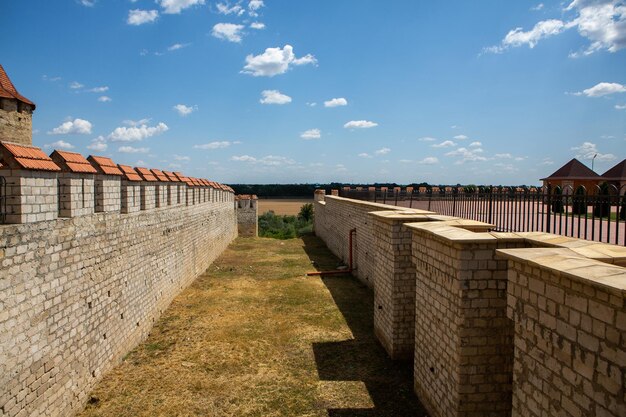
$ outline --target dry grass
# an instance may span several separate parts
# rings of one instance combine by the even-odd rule
[[[310,269],[312,258],[321,269],[334,268],[338,262],[315,237],[283,241],[268,239],[238,239],[209,270],[178,296],[153,329],[148,339],[134,350],[98,384],[92,393],[90,402],[80,416],[124,417],[137,416],[384,416],[424,415],[412,392],[410,364],[391,363],[371,336],[371,292],[350,277],[313,278],[303,275]]]
[[[302,205],[309,203],[313,203],[313,199],[262,199],[258,201],[258,211],[260,215],[271,210],[275,212],[275,214],[280,215],[297,215],[299,212]]]

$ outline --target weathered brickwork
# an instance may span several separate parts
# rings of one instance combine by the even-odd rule
[[[515,362],[513,380],[513,417],[565,416],[570,417],[593,416],[626,416],[626,269],[583,258],[568,249],[527,249],[498,251],[509,259],[508,290],[508,315],[515,323]]]
[[[443,223],[413,224],[409,226],[413,232],[413,257],[416,269],[415,352],[414,369],[415,389],[433,416],[509,416],[511,407],[511,383],[513,359],[513,327],[506,315],[507,263],[495,258],[497,248],[513,248],[527,246],[522,237],[496,238],[497,234],[476,233]]]
[[[140,186],[140,210],[149,210],[153,209],[157,207],[156,202],[157,195],[156,190],[157,185],[153,183],[149,182],[142,182]]]
[[[405,222],[430,221],[424,214],[408,213],[399,216],[396,212],[382,211],[371,213],[376,253],[378,260],[374,268],[374,331],[378,339],[392,359],[409,359],[413,357],[414,346],[415,286],[415,268],[411,258],[411,247],[412,235],[411,231],[402,227]]]
[[[4,417],[23,416],[70,416],[82,408],[89,392],[100,377],[146,336],[155,321],[177,293],[193,281],[225,248],[237,234],[236,214],[232,202],[204,203],[188,207],[180,206],[129,214],[105,213],[28,224],[0,226],[0,415]]]
[[[4,140],[27,145],[32,145],[32,115],[31,111],[18,111],[18,104],[16,100],[0,99],[4,104],[0,103],[0,137]]]
[[[121,213],[130,213],[137,212],[141,210],[141,198],[140,183],[133,181],[121,180]]]
[[[102,175],[95,175],[94,185],[95,191],[95,212],[116,212],[121,210],[121,181],[118,176]]]
[[[236,206],[239,236],[246,237],[258,237],[258,205],[256,199],[248,198],[244,199],[239,199],[235,202]]]
[[[57,174],[48,172],[20,170],[3,170],[2,175],[6,180],[7,202],[6,200],[7,208],[6,223],[28,223],[56,219],[58,216],[58,199]]]
[[[353,244],[353,274],[361,281],[371,289],[374,285],[374,267],[377,260],[374,249],[375,245],[372,223],[369,213],[373,211],[387,210],[396,211],[405,211],[409,209],[362,201],[354,200],[331,195],[325,196],[324,201],[315,201],[315,209],[314,224],[315,234],[323,240],[331,252],[347,264],[349,260],[349,234],[351,229],[356,229]]]
[[[95,206],[94,183],[93,175],[64,173],[57,174],[59,191],[58,195],[59,199],[59,217],[73,217],[86,215],[94,213]]]

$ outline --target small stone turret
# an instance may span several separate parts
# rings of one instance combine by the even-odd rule
[[[32,145],[32,113],[35,109],[35,104],[20,94],[16,89],[6,73],[1,64],[0,66],[0,140],[12,142],[27,145]]]

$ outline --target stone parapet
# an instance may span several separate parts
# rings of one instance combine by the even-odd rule
[[[499,254],[509,262],[507,315],[514,321],[515,355],[513,383],[512,417],[567,416],[625,416],[626,410],[626,269],[583,257],[571,248],[498,250]],[[623,256],[619,256],[615,263],[623,262]]]

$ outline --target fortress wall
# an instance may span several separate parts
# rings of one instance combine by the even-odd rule
[[[0,416],[70,416],[82,408],[93,385],[130,350],[146,337],[154,322],[177,294],[203,272],[237,235],[237,222],[233,199],[230,193],[223,201],[156,209],[127,214],[101,213],[78,217],[14,225],[0,225]]]
[[[316,198],[315,205],[314,228],[315,234],[323,240],[329,249],[347,265],[349,261],[349,238],[350,230],[356,229],[356,233],[353,239],[353,275],[370,288],[374,287],[374,271],[377,258],[375,251],[375,246],[373,226],[369,213],[375,211],[387,210],[394,211],[406,211],[410,209],[350,199],[331,195],[326,195],[323,201]]]
[[[626,257],[625,247],[537,232],[519,233],[489,232],[490,226],[483,223],[426,213],[392,210],[380,211],[380,205],[315,193],[315,231],[333,252],[347,262],[349,229],[357,228],[354,274],[374,288],[374,332],[392,358],[404,358],[410,351],[413,355],[415,391],[432,416],[531,416],[560,415],[569,417],[591,415],[618,417],[626,414]],[[414,328],[413,346],[406,346],[406,327],[413,322]],[[407,295],[407,288],[414,288],[414,297]]]

